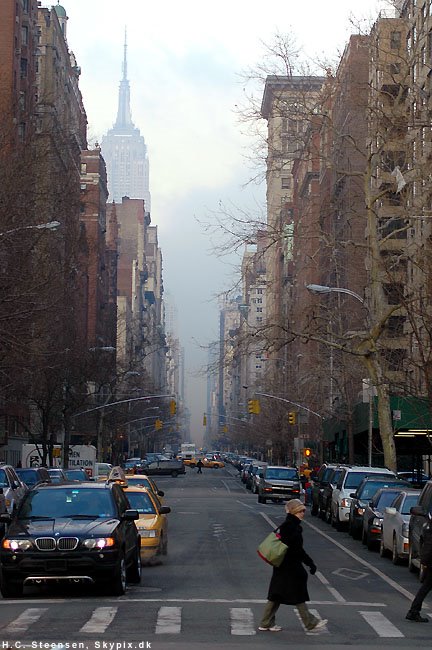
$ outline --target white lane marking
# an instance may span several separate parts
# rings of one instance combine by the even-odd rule
[[[101,634],[105,631],[112,621],[118,609],[117,607],[97,607],[91,617],[85,624],[85,625],[80,628],[79,632],[84,633],[94,633]]]
[[[182,607],[166,607],[162,606],[159,610],[157,620],[155,632],[157,634],[177,634],[181,632],[181,615]]]
[[[380,637],[393,638],[399,638],[404,637],[404,634],[397,628],[380,612],[359,611],[359,613],[365,620],[374,630]]]
[[[225,480],[222,480],[222,484],[223,484],[228,493],[231,493],[230,487],[228,485]]]
[[[24,634],[30,626],[36,622],[47,610],[47,608],[28,608],[12,622],[7,626],[3,628],[3,638],[7,635],[17,635]]]
[[[111,602],[115,603],[122,602],[123,604],[144,602],[147,603],[205,603],[214,604],[220,603],[267,604],[267,599],[252,599],[244,598],[232,599],[180,598],[175,599],[169,598],[134,598],[126,596],[116,598],[102,597],[98,600],[108,603]],[[325,600],[321,601],[313,600],[308,602],[314,605],[336,605],[352,607],[387,607],[387,604],[381,602],[373,603],[361,601],[354,601],[336,602],[333,600]],[[26,604],[57,604],[67,602],[63,600],[33,599],[28,601],[19,601],[19,605]],[[0,600],[2,608],[8,605],[16,605],[17,601]],[[145,592],[150,591],[162,591],[162,589],[138,588],[133,593],[141,591]],[[71,598],[66,601],[69,603],[83,603],[83,598]],[[432,613],[427,615],[432,617]]]
[[[255,635],[256,631],[254,625],[254,621],[252,612],[250,608],[230,608],[231,632],[232,635]]]
[[[322,582],[328,590],[334,597],[336,601],[342,603],[346,601],[346,600],[335,588],[331,587],[329,582],[321,572],[317,571],[315,575],[316,575],[318,579]]]
[[[389,585],[405,597],[411,601],[415,598],[413,594],[401,586],[381,571],[348,549],[312,524],[306,521],[303,521],[304,524],[311,528],[316,532],[336,546],[345,553],[377,575]],[[274,528],[276,525],[268,516],[263,513],[260,513]],[[424,608],[428,607],[425,603]]]
[[[360,557],[356,554],[348,549],[312,524],[308,522],[303,522],[308,526],[332,543],[345,553],[377,575],[390,586],[411,601],[415,598],[413,594],[394,581],[381,571],[365,560]]]

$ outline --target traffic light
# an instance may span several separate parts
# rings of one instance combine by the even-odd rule
[[[173,416],[176,414],[177,408],[176,402],[173,398],[170,402],[169,409],[170,415]]]
[[[308,458],[311,456],[311,449],[309,448],[305,448],[303,451],[305,457]]]
[[[260,405],[259,400],[250,399],[249,401],[248,399],[248,412],[252,414],[259,414],[260,412]]]
[[[155,422],[155,430],[161,430],[163,427],[163,421],[158,418]]]
[[[288,413],[288,421],[290,425],[295,425],[296,423],[296,412],[292,411]]]

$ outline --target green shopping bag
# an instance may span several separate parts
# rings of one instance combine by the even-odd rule
[[[283,560],[289,547],[280,540],[280,535],[277,528],[273,531],[262,541],[257,550],[258,555],[267,563],[273,566],[279,567]]]

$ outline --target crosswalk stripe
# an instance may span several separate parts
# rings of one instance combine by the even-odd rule
[[[95,633],[100,634],[104,632],[110,624],[115,616],[118,609],[117,607],[100,607],[95,609],[90,619],[80,628],[79,632],[84,633]]]
[[[397,638],[404,637],[404,634],[389,621],[381,612],[371,611],[359,611],[359,613],[380,637],[393,638]]]
[[[47,608],[28,608],[13,621],[7,626],[3,630],[3,635],[19,635],[25,633],[29,627],[37,621],[47,610]]]
[[[231,630],[231,635],[252,635],[256,634],[256,630],[255,630],[253,614],[250,608],[230,608]]]
[[[155,632],[157,634],[176,634],[181,632],[181,617],[182,607],[170,607],[164,606],[159,609],[158,614]]]

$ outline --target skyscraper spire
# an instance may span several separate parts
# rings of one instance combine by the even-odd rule
[[[114,127],[123,129],[126,128],[133,128],[130,105],[130,93],[129,82],[127,78],[127,36],[126,29],[125,27],[124,56],[122,67],[123,76],[119,88],[119,95],[117,119]]]

